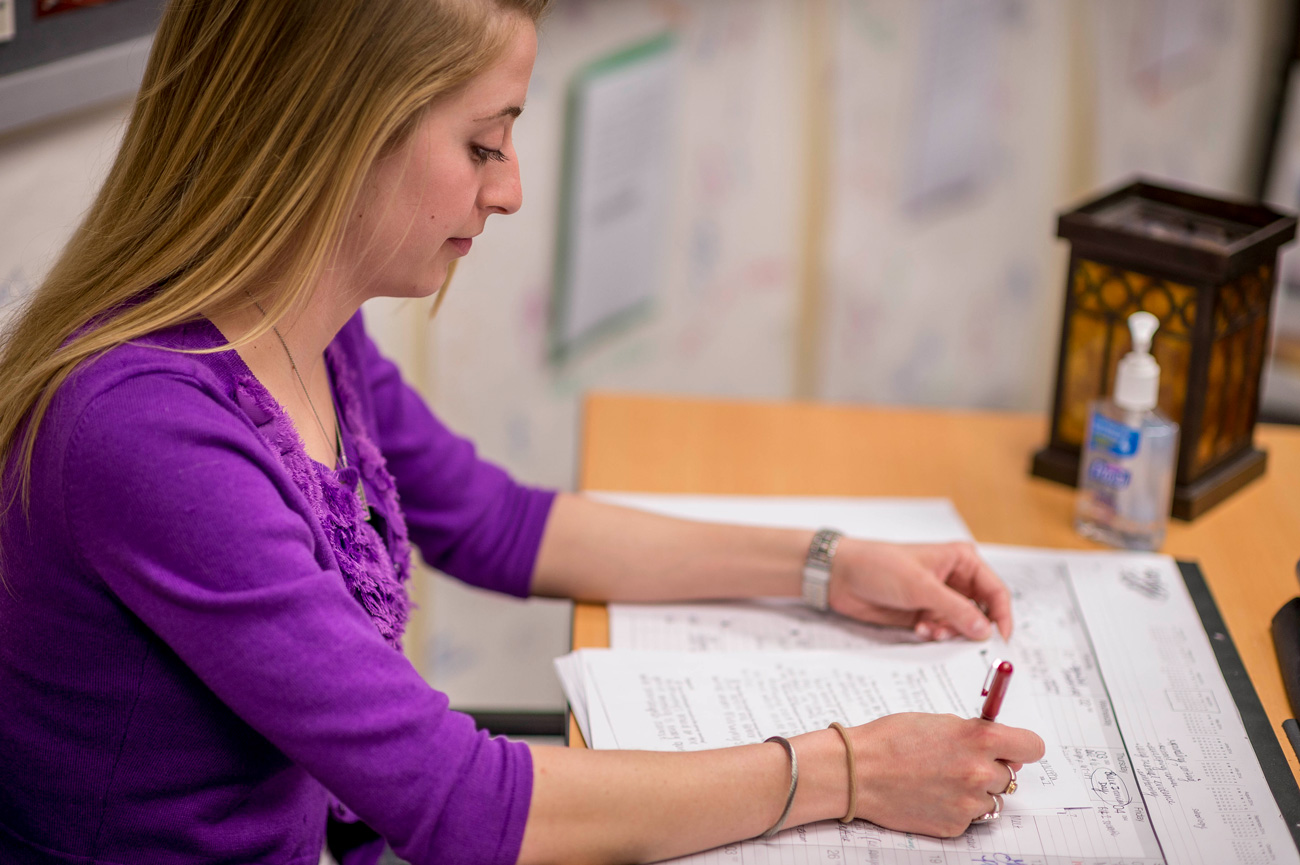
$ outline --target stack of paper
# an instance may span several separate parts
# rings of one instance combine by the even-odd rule
[[[774,735],[790,736],[827,727],[834,720],[853,726],[898,712],[950,713],[963,717],[978,717],[982,684],[998,646],[953,642],[880,648],[871,653],[822,651],[701,653],[622,650],[583,650],[558,659],[556,665],[586,741],[592,748],[689,751],[756,743]],[[1016,795],[1006,799],[1007,811],[1052,810],[1092,805],[1080,779],[1065,763],[1059,743],[1049,742],[1045,759],[1022,770]],[[999,721],[1036,730],[1048,730],[1027,691],[1009,693]]]
[[[863,821],[815,824],[677,859],[678,865],[768,865],[817,861],[986,865],[992,861],[1145,865],[1219,865],[1226,862],[1300,864],[1300,859],[1179,569],[1168,556],[984,546],[979,551],[1012,592],[1016,627],[1010,643],[919,643],[904,631],[878,628],[815,612],[789,601],[689,604],[610,605],[611,650],[584,650],[557,660],[558,670],[585,739],[595,749],[695,750],[748,743],[823,728],[833,720],[857,725],[894,711],[924,711],[976,716],[983,677],[993,656],[1012,661],[1017,669],[998,721],[1035,730],[1046,742],[1046,760],[1021,772],[1019,790],[1005,800],[1010,819],[973,827],[958,839],[938,839],[885,829]],[[748,499],[624,496],[618,501],[684,517],[765,525],[838,526],[859,537],[904,541],[938,541],[969,537],[954,510],[944,502]]]

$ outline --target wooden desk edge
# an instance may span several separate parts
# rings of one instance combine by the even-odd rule
[[[608,610],[604,603],[575,602],[572,619],[571,644],[572,649],[591,648],[604,648],[610,646],[610,632]],[[568,715],[569,747],[586,748],[587,746],[571,709]]]

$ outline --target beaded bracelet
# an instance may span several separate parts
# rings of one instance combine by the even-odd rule
[[[762,840],[774,835],[782,829],[790,813],[796,793],[798,778],[798,771],[797,760],[794,749],[788,740],[780,736],[772,736],[765,740],[764,743],[775,742],[783,747],[790,759],[791,773],[788,795],[784,808],[779,818],[774,825],[757,837]]]

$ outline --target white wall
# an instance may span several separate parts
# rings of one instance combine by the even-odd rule
[[[120,139],[129,106],[120,102],[0,137],[0,316],[4,316],[42,277],[88,207],[110,164]]]
[[[1047,402],[1062,268],[1054,254],[1054,210],[1061,203],[1069,116],[1066,5],[1050,0],[1009,4],[962,1],[937,4],[844,2],[838,5],[835,159],[842,181],[834,189],[822,395],[836,400],[1037,409]],[[982,148],[987,153],[961,173],[966,182],[949,186],[950,191],[920,199],[918,172],[942,176],[947,163],[960,168],[968,148]],[[943,87],[965,89],[987,109],[966,122],[944,123]],[[966,60],[949,60],[947,69],[933,70],[959,49],[952,43],[974,43]],[[928,148],[932,155],[924,166],[917,155]],[[952,21],[963,6],[969,19]]]
[[[493,219],[471,256],[465,260],[435,328],[431,383],[435,404],[451,424],[473,432],[484,453],[511,465],[533,482],[562,487],[574,484],[577,422],[581,393],[596,387],[779,397],[789,394],[791,334],[801,161],[797,128],[800,18],[797,5],[781,0],[708,0],[671,4],[633,0],[605,0],[599,3],[560,3],[544,27],[541,51],[526,111],[515,128],[526,201],[519,215]],[[559,366],[546,361],[547,311],[551,294],[566,88],[571,75],[588,62],[670,28],[678,34],[686,86],[678,93],[679,117],[674,133],[676,216],[664,254],[667,276],[652,314]]]

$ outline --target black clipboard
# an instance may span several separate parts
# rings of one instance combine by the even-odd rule
[[[1195,562],[1176,561],[1206,633],[1271,791],[1296,845],[1300,850],[1300,789],[1268,717],[1251,682],[1228,630],[1199,567]]]

